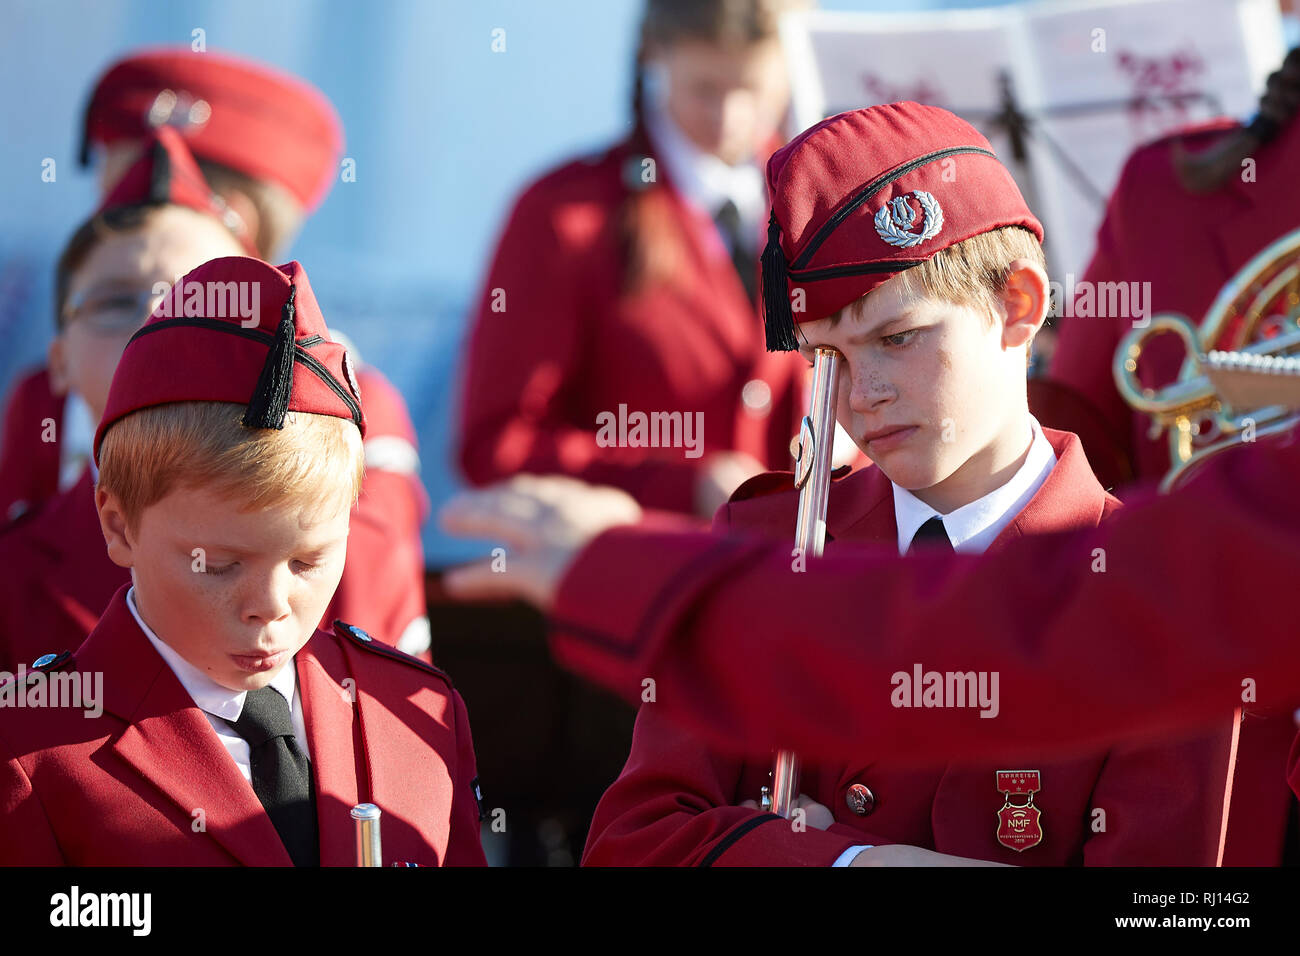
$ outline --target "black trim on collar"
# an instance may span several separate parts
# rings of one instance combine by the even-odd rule
[[[16,686],[26,686],[31,679],[38,674],[61,670],[74,659],[71,652],[65,651],[57,655],[46,654],[36,658],[32,663],[24,665],[25,669],[21,674],[21,683],[19,672],[10,673],[7,679],[0,679],[0,688],[12,683]],[[35,663],[47,657],[51,659],[41,664]]]
[[[68,663],[72,658],[72,653],[67,650],[54,656],[53,659],[41,664],[35,663],[50,655],[43,655],[35,660],[31,666],[31,670],[47,671],[51,671],[60,669]]]
[[[401,651],[373,637],[359,627],[347,623],[339,619],[332,621],[333,634],[348,640],[352,645],[383,657],[414,666],[445,681],[449,688],[454,688],[453,682],[448,674],[440,669],[418,658]]]

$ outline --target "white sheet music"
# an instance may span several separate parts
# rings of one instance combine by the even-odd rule
[[[795,127],[800,130],[838,111],[905,99],[941,106],[963,116],[984,133],[1015,176],[1031,207],[1044,223],[1050,267],[1054,275],[1082,274],[1090,256],[1105,201],[1131,149],[1184,125],[1222,114],[1244,120],[1252,116],[1267,75],[1279,66],[1286,49],[1276,0],[1067,0],[981,9],[900,14],[816,12],[789,15],[781,31],[791,68]],[[1002,103],[1004,78],[1018,106],[1035,125],[1019,163],[996,114]]]

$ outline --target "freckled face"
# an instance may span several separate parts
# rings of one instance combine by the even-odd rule
[[[237,691],[265,687],[311,637],[340,581],[346,553],[350,510],[345,503],[322,505],[313,512],[292,503],[251,512],[240,511],[240,502],[206,489],[180,488],[145,510],[128,554],[140,614],[161,639],[220,685]],[[202,548],[202,571],[193,552]]]
[[[1000,433],[1010,416],[1023,409],[1024,349],[1007,349],[1002,342],[1002,323],[969,306],[958,305],[912,293],[897,275],[844,310],[835,326],[829,317],[800,325],[801,352],[811,363],[816,345],[832,346],[843,354],[836,417],[861,450],[894,482],[909,490],[926,489],[947,480]]]

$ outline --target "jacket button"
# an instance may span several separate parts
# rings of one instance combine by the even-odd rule
[[[873,811],[875,803],[875,796],[868,787],[860,783],[856,783],[849,787],[846,793],[846,803],[850,810],[856,814],[862,816],[868,815]]]

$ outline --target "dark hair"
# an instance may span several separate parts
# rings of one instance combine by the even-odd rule
[[[777,23],[782,12],[806,6],[805,0],[647,0],[634,65],[631,103],[634,128],[629,143],[631,157],[623,172],[628,188],[620,219],[624,266],[623,289],[629,293],[675,276],[685,240],[675,229],[659,182],[641,183],[639,161],[653,154],[645,127],[644,106],[645,66],[650,50],[685,40],[696,40],[730,50],[745,49],[777,36]]]
[[[1283,127],[1296,121],[1296,110],[1288,104],[1297,91],[1297,76],[1300,72],[1300,47],[1290,50],[1279,70],[1270,75],[1265,93],[1260,98],[1261,112],[1250,125],[1234,131],[1207,148],[1195,153],[1188,152],[1181,140],[1175,140],[1173,146],[1173,166],[1178,180],[1186,190],[1192,193],[1216,192],[1232,176],[1239,173],[1242,162],[1275,137]]]

